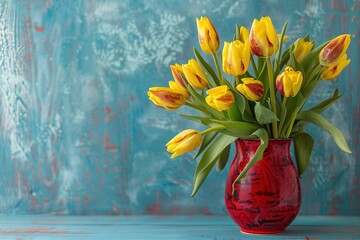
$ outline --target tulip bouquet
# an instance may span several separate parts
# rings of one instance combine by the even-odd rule
[[[182,106],[188,106],[199,111],[199,116],[179,114],[183,117],[203,124],[208,127],[201,132],[193,129],[184,130],[178,134],[166,144],[168,151],[172,153],[171,159],[175,157],[198,148],[194,158],[201,156],[195,171],[193,197],[216,163],[219,171],[223,169],[228,159],[231,143],[240,138],[262,140],[256,153],[241,172],[235,182],[246,176],[247,171],[257,162],[261,159],[270,139],[293,138],[297,167],[299,175],[303,174],[308,165],[314,141],[310,134],[306,132],[305,126],[310,123],[322,128],[332,136],[339,148],[346,152],[351,153],[342,132],[320,115],[324,111],[341,97],[336,88],[333,95],[308,109],[304,109],[305,103],[320,81],[325,80],[334,80],[351,61],[347,58],[346,51],[350,43],[350,34],[344,34],[315,47],[315,41],[310,41],[309,35],[298,39],[287,48],[283,50],[283,44],[287,38],[285,34],[287,24],[285,23],[280,34],[276,33],[270,17],[263,17],[259,20],[255,19],[249,32],[244,26],[236,26],[236,32],[231,42],[224,42],[221,57],[221,68],[218,59],[217,52],[220,43],[218,34],[210,20],[206,17],[196,18],[199,44],[203,52],[212,56],[213,60],[212,64],[205,61],[202,55],[194,48],[195,57],[182,65],[176,64],[170,66],[174,80],[169,82],[169,87],[151,87],[148,92],[149,99],[156,105],[169,110],[175,110]]]

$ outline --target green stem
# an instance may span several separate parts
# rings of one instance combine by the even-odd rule
[[[295,121],[297,114],[298,113],[293,113],[291,118],[290,123],[287,130],[285,137],[288,138],[290,135]]]
[[[258,70],[254,60],[253,55],[252,54],[250,60],[251,58],[251,62],[255,75],[257,79],[258,77]]]
[[[215,126],[207,129],[201,132],[203,135],[204,135],[213,131],[216,131],[221,130],[225,128],[225,126],[221,125],[217,126]]]
[[[185,104],[185,105],[193,108],[203,112],[208,113],[202,108],[201,108],[198,106],[190,102],[186,101]]]
[[[235,76],[235,89],[236,87],[237,86],[241,83],[240,76]]]
[[[213,56],[213,60],[215,64],[217,71],[220,81],[221,86],[222,85],[224,84],[223,81],[221,72],[219,66],[218,61],[216,55],[216,53],[213,53],[212,56]]]
[[[281,130],[283,123],[285,111],[286,104],[288,99],[288,97],[284,96],[281,106],[280,121],[279,126],[280,138],[281,136]]]
[[[271,109],[274,114],[277,115],[276,104],[275,88],[274,84],[275,85],[273,77],[272,67],[271,64],[270,57],[267,57],[266,60],[267,67],[269,79],[270,95]],[[275,120],[272,124],[273,138],[278,138],[278,134],[277,123]]]

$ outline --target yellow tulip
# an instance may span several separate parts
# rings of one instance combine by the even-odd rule
[[[350,59],[347,59],[347,54],[343,54],[343,55],[337,62],[332,65],[324,67],[321,74],[321,78],[325,80],[333,80],[339,76],[339,75],[347,65],[349,65],[351,61]]]
[[[170,65],[171,70],[174,80],[180,84],[185,88],[186,88],[185,82],[184,81],[182,77],[183,73],[182,68],[179,64],[174,64],[176,65]]]
[[[168,152],[173,153],[171,157],[172,158],[174,158],[178,156],[193,150],[199,146],[201,142],[202,138],[202,134],[199,132],[193,129],[188,129],[183,131],[178,134],[166,144]]]
[[[269,57],[276,53],[278,49],[279,43],[278,37],[274,27],[270,18],[271,17],[262,17],[260,20],[254,19],[250,32],[250,36],[249,36],[252,52],[256,55],[260,57]]]
[[[346,51],[349,45],[351,40],[350,38],[350,34],[344,34],[337,37],[332,40],[321,50],[319,54],[319,58],[320,64],[324,66],[328,66],[332,65],[339,60]]]
[[[282,43],[284,43],[288,40],[288,36],[286,35],[284,35],[283,38]],[[278,38],[279,43],[280,42],[281,34],[277,34]]]
[[[222,53],[222,67],[224,72],[231,75],[236,76],[238,76],[244,74],[248,69],[250,61],[251,53],[250,48],[250,44],[249,40],[246,40],[245,43],[240,42],[242,41],[237,40],[233,42],[230,43],[225,41],[224,46]]]
[[[248,29],[242,26],[241,26],[239,31],[240,33],[240,38],[239,40],[243,43],[245,43],[247,39],[248,41],[249,37],[249,33]]]
[[[313,49],[314,44],[313,42],[305,41],[302,37],[295,42],[295,50],[294,48],[295,54],[295,58],[297,62],[301,62],[304,57]]]
[[[149,89],[148,94],[149,98],[155,105],[163,107],[168,110],[173,110],[177,109],[183,105],[184,105],[185,101],[185,99],[184,95],[180,92],[176,90],[170,88],[164,87],[153,87]]]
[[[276,80],[276,88],[278,89],[279,93],[287,97],[291,96],[292,97],[296,96],[300,89],[303,80],[303,76],[301,72],[299,71],[294,71],[293,68],[289,67],[286,67],[284,72],[279,75],[278,76]]]
[[[190,95],[186,87],[184,87],[179,83],[176,81],[169,81],[169,85],[170,89],[176,90],[177,91],[184,95],[185,99],[189,99]]]
[[[243,78],[241,79],[243,83],[238,85],[236,88],[239,92],[243,94],[248,100],[255,101],[261,99],[264,93],[264,87],[262,82],[253,78]]]
[[[194,88],[200,90],[202,90],[208,87],[209,85],[209,83],[206,78],[205,75],[201,69],[199,65],[195,59],[190,59],[187,64],[183,64],[182,67],[182,69],[188,83]]]
[[[235,100],[233,93],[230,90],[228,86],[224,85],[213,88],[211,89],[210,89],[206,92],[208,95],[205,99],[208,105],[215,109],[219,111],[230,109],[233,104]]]
[[[198,38],[201,49],[206,53],[211,54],[215,53],[219,47],[219,39],[218,34],[216,30],[210,20],[206,17],[201,17],[200,20],[197,17],[196,19],[198,34]]]

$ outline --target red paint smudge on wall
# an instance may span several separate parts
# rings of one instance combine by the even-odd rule
[[[35,26],[35,30],[39,32],[43,32],[44,30],[44,26]]]

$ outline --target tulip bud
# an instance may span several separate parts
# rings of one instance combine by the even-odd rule
[[[149,89],[148,94],[149,98],[155,105],[163,107],[168,110],[174,110],[180,107],[185,104],[185,99],[184,95],[179,92],[179,91],[164,87],[153,87]]]
[[[240,38],[239,40],[243,43],[245,43],[247,39],[248,41],[249,37],[249,33],[248,29],[242,26],[241,26],[239,31],[240,33]]]
[[[200,90],[202,90],[208,87],[209,85],[209,83],[206,78],[205,75],[201,69],[199,65],[195,59],[190,59],[187,64],[183,64],[182,67],[184,74],[188,83],[194,88]]]
[[[294,71],[290,66],[286,67],[284,72],[277,77],[276,82],[276,88],[278,89],[279,93],[287,97],[291,96],[292,97],[296,96],[300,89],[303,80],[303,76],[301,72],[299,71]]]
[[[185,99],[189,99],[190,95],[186,87],[183,87],[179,82],[175,81],[169,81],[169,85],[170,89],[171,89],[175,90],[179,92],[183,95],[184,95]]]
[[[279,42],[277,34],[270,18],[271,17],[262,17],[260,20],[254,19],[250,32],[250,36],[249,36],[252,52],[256,55],[260,57],[269,57],[276,53],[277,49],[278,51]]]
[[[215,109],[219,111],[230,109],[233,104],[235,100],[233,93],[230,90],[228,86],[224,85],[213,88],[211,89],[210,89],[206,92],[208,95],[205,99],[208,105]]]
[[[212,54],[216,52],[219,47],[219,38],[216,30],[210,20],[206,17],[201,17],[200,20],[196,18],[198,34],[198,38],[201,49],[205,52],[209,54]]]
[[[295,58],[297,62],[301,62],[304,57],[313,49],[314,43],[312,42],[306,41],[302,38],[301,38],[297,40],[294,45],[295,45],[294,54],[295,52]]]
[[[333,65],[327,66],[324,67],[321,73],[321,78],[325,80],[333,80],[339,76],[339,75],[343,70],[351,61],[350,59],[347,59],[347,54],[343,54],[343,56],[335,63]]]
[[[262,82],[253,78],[243,78],[241,79],[243,83],[238,85],[236,88],[239,92],[243,94],[248,100],[255,101],[261,99],[264,93],[264,87]]]
[[[319,56],[319,60],[321,65],[325,66],[329,66],[333,64],[338,61],[346,51],[349,45],[351,40],[350,38],[350,34],[345,34],[337,37],[332,40],[320,51]]]
[[[170,65],[171,70],[174,80],[179,83],[185,88],[186,88],[186,85],[182,77],[183,71],[182,72],[182,67],[178,64],[174,65]]]
[[[168,152],[173,153],[171,157],[172,158],[174,158],[178,156],[193,150],[199,146],[201,142],[202,138],[202,134],[199,132],[195,130],[191,129],[188,129],[183,131],[178,134],[166,144]]]
[[[222,54],[222,63],[223,71],[228,74],[235,76],[238,76],[243,74],[247,71],[249,66],[251,53],[250,48],[249,40],[246,40],[245,43],[240,42],[242,41],[237,40],[231,43],[225,42]]]

